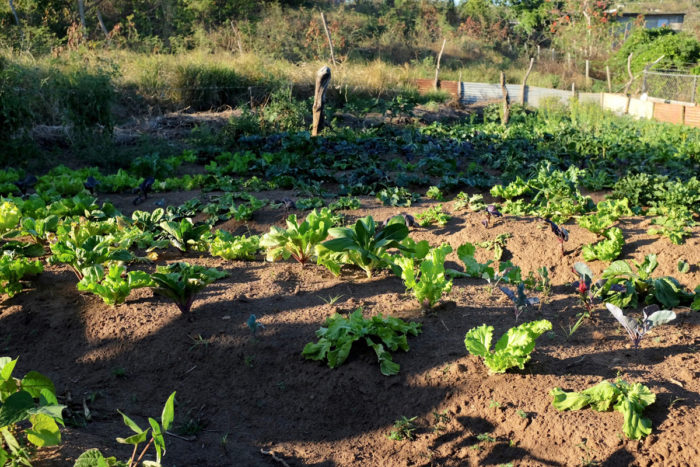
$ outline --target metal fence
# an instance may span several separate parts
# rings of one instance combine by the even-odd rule
[[[665,100],[682,102],[697,103],[700,97],[698,90],[698,85],[700,85],[700,75],[686,74],[674,72],[652,71],[644,71],[642,77],[642,85],[641,92],[645,93],[649,96]]]

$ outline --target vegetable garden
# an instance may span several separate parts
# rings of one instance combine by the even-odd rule
[[[698,457],[696,421],[699,415],[700,233],[700,130],[618,118],[575,104],[571,109],[513,110],[509,126],[501,126],[492,108],[464,123],[332,129],[313,139],[308,133],[226,134],[177,156],[143,155],[111,174],[94,167],[56,167],[39,177],[11,167],[0,172],[0,326],[0,429],[0,464],[75,465],[280,465],[560,465],[693,464]]]

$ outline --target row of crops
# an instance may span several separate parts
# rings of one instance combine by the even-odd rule
[[[182,314],[190,316],[197,293],[228,274],[220,269],[164,260],[162,252],[173,248],[184,255],[205,253],[227,260],[291,260],[324,268],[340,278],[347,270],[360,269],[370,278],[383,269],[397,275],[425,313],[450,294],[454,281],[474,277],[505,293],[512,302],[515,321],[538,301],[532,294],[552,289],[546,267],[526,276],[517,265],[500,257],[508,235],[481,244],[465,243],[453,250],[460,262],[458,268],[445,267],[453,246],[413,240],[411,230],[417,223],[426,228],[445,225],[455,213],[478,213],[486,230],[503,215],[540,217],[552,232],[552,243],[564,245],[570,237],[565,224],[574,221],[600,238],[582,249],[583,260],[608,263],[599,279],[583,261],[575,264],[579,280],[572,289],[583,307],[572,333],[589,317],[596,303],[604,302],[638,347],[649,329],[674,320],[673,308],[684,306],[700,311],[700,286],[688,290],[675,277],[654,275],[658,258],[651,253],[640,264],[619,260],[626,239],[616,223],[628,216],[651,216],[653,227],[647,232],[681,245],[693,234],[700,208],[700,183],[696,176],[700,162],[700,134],[689,129],[606,118],[594,121],[581,108],[570,113],[516,114],[509,128],[494,123],[398,128],[385,127],[356,133],[345,129],[316,139],[306,133],[244,136],[173,157],[143,156],[109,175],[94,167],[75,170],[60,166],[39,177],[13,168],[0,172],[0,293],[9,298],[23,292],[32,277],[43,272],[45,265],[66,265],[75,273],[77,290],[97,295],[109,306],[124,304],[134,289],[147,288],[173,302]],[[60,442],[61,407],[49,380],[35,372],[18,381],[10,376],[17,360],[1,359],[0,418],[4,439],[0,460],[30,458],[29,446],[46,446]],[[419,335],[422,325],[380,315],[365,319],[360,309],[348,316],[334,315],[317,331],[318,342],[311,342],[302,350],[305,358],[326,361],[332,369],[345,362],[354,342],[364,342],[375,351],[381,372],[388,376],[400,372],[390,352],[409,349],[407,335]],[[591,404],[597,411],[614,407],[625,415],[624,433],[631,439],[651,433],[650,423],[640,412],[655,399],[646,386],[619,381],[602,383],[581,393],[552,392],[557,409],[579,409]],[[482,358],[491,371],[498,373],[527,364],[538,336],[551,329],[551,323],[544,320],[515,325],[492,346],[493,327],[485,324],[466,333],[466,350]],[[112,204],[98,200],[104,193],[133,193],[135,206],[170,190],[200,190],[204,194],[182,204],[122,215]],[[262,209],[309,211],[306,215],[289,214],[284,227],[273,226],[263,235],[234,235],[215,226],[231,219],[246,222]],[[386,206],[410,206],[426,197],[437,201],[416,216],[402,215],[383,220],[367,216],[350,223],[344,217],[362,206],[358,196],[374,196]],[[164,431],[172,421],[172,397],[157,430],[154,419],[151,435],[160,462]],[[121,441],[138,446],[147,440],[147,433],[125,417],[125,422],[136,434]],[[265,197],[266,190],[295,190],[295,199]],[[611,190],[607,199],[596,204],[583,190]],[[476,248],[493,250],[494,261],[478,262]],[[641,321],[624,314],[624,310],[648,306]],[[15,437],[23,420],[29,420],[32,428]],[[247,324],[253,333],[260,325],[252,315]],[[84,459],[99,459],[99,452],[90,451]],[[691,265],[678,263],[679,273],[687,272]]]

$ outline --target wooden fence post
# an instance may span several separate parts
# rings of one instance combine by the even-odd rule
[[[696,99],[697,88],[698,84],[698,79],[696,75],[693,80],[693,85],[691,95],[691,102],[693,102],[694,103]]]
[[[628,96],[629,89],[634,79],[634,77],[631,71],[631,62],[633,54],[634,53],[630,53],[627,60],[627,69],[629,77],[629,80],[625,85],[623,93]]]
[[[436,67],[435,79],[434,83],[434,87],[436,91],[439,90],[439,75],[440,63],[442,55],[443,54],[446,42],[446,38],[445,40],[444,38],[442,46],[437,58]]]
[[[502,71],[500,75],[500,82],[501,88],[503,95],[503,110],[502,125],[507,125],[509,120],[509,112],[510,110],[508,93],[506,85],[505,73]]]
[[[523,79],[521,90],[520,104],[523,105],[525,104],[526,84],[527,80],[532,69],[534,64],[534,57],[531,57],[529,66],[527,71]]]
[[[317,136],[324,126],[324,117],[323,110],[326,90],[331,78],[331,69],[327,66],[323,66],[318,71],[316,75],[315,90],[313,108],[313,117],[312,136]]]
[[[589,86],[590,80],[590,63],[589,59],[586,59],[585,64],[585,82],[586,86]]]
[[[608,91],[609,93],[613,93],[612,92],[611,76],[609,66],[606,65],[606,75]]]

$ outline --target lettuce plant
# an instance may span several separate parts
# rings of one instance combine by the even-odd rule
[[[610,303],[606,303],[606,307],[624,328],[626,331],[635,348],[638,348],[641,341],[648,331],[657,326],[665,324],[675,319],[677,314],[670,310],[658,310],[658,306],[654,305],[647,307],[643,310],[643,318],[640,323],[635,319],[625,316],[620,308]],[[647,311],[652,314],[647,316]]]
[[[11,376],[18,360],[0,356],[0,465],[25,465],[30,466],[31,449],[57,445],[61,442],[59,425],[63,426],[62,411],[66,406],[58,404],[54,385],[50,379],[35,371],[30,371],[21,379]]]
[[[590,405],[595,411],[607,411],[611,408],[623,414],[624,419],[622,431],[630,439],[639,439],[651,433],[651,419],[642,416],[643,409],[655,402],[655,395],[645,386],[640,383],[630,384],[618,378],[614,383],[604,381],[580,392],[566,392],[557,387],[553,388],[550,393],[553,397],[553,406],[560,411],[573,410],[579,410]]]
[[[468,242],[457,248],[457,255],[464,264],[465,266],[465,271],[463,272],[452,269],[447,269],[447,274],[453,277],[491,278],[493,278],[495,274],[494,268],[490,266],[494,261],[489,260],[485,263],[479,263],[474,256],[477,247]]]
[[[625,244],[622,232],[618,227],[612,227],[603,233],[606,239],[591,245],[584,245],[582,248],[582,255],[586,261],[600,260],[603,261],[613,261],[621,254],[623,246]]]
[[[227,260],[253,259],[260,248],[260,238],[256,235],[252,235],[248,237],[244,235],[238,236],[233,236],[230,232],[222,230],[217,230],[215,235],[209,246],[209,250],[212,255],[220,257]]]
[[[482,357],[486,365],[492,373],[503,373],[507,370],[516,366],[522,370],[531,357],[531,353],[535,346],[535,341],[541,334],[552,329],[551,323],[545,319],[521,324],[508,330],[495,344],[494,351],[490,350],[494,328],[485,324],[468,331],[465,337],[465,345],[468,351],[473,355]]]
[[[142,429],[129,417],[120,411],[124,423],[134,434],[125,438],[117,437],[116,441],[121,444],[133,445],[132,457],[126,462],[120,462],[114,457],[105,458],[103,454],[97,449],[90,449],[79,456],[76,460],[74,467],[106,467],[113,466],[136,467],[140,465],[152,467],[160,467],[162,459],[166,452],[165,433],[171,427],[174,420],[175,391],[166,400],[161,416],[160,423],[152,417],[147,418],[151,428]],[[156,461],[141,461],[146,453],[152,445],[156,451]],[[139,445],[148,439],[149,429],[151,438],[139,454]]]
[[[316,246],[327,238],[329,229],[336,223],[338,218],[327,208],[323,208],[320,212],[314,210],[299,224],[296,215],[290,215],[286,220],[287,230],[272,226],[270,231],[261,238],[260,246],[266,249],[268,262],[280,259],[287,259],[291,257],[304,265],[314,254]]]
[[[164,266],[158,266],[156,270],[151,276],[153,282],[152,286],[154,293],[165,296],[174,301],[180,312],[184,314],[189,312],[198,293],[208,285],[219,279],[226,277],[227,273],[216,269],[193,265],[184,262],[180,262]]]
[[[317,343],[309,342],[304,348],[302,354],[305,358],[320,361],[327,360],[329,368],[335,368],[342,364],[348,357],[354,342],[362,340],[375,351],[380,365],[380,372],[387,376],[398,374],[400,368],[398,364],[393,361],[389,351],[403,350],[408,352],[407,334],[417,336],[421,329],[421,325],[415,322],[407,323],[401,319],[390,317],[384,317],[380,314],[369,319],[363,318],[361,308],[356,310],[346,318],[337,313],[326,320],[325,326],[316,331],[316,335],[319,339]]]
[[[343,254],[342,262],[356,265],[365,271],[368,277],[372,277],[373,270],[387,266],[387,250],[391,248],[402,248],[400,244],[408,235],[409,231],[402,218],[398,216],[394,218],[382,229],[377,232],[377,226],[371,215],[358,220],[353,227],[330,228],[328,232],[334,239],[322,243],[323,247],[332,252]],[[331,269],[335,267],[339,271],[339,265],[334,266],[327,261],[323,263]]]
[[[112,306],[124,303],[126,299],[132,290],[151,286],[152,282],[149,274],[143,271],[134,271],[126,272],[126,267],[116,264],[112,264],[106,272],[102,265],[96,265],[83,270],[84,275],[77,286],[78,290],[90,292],[97,295],[102,298],[105,303]]]
[[[166,235],[172,246],[183,252],[188,250],[201,251],[206,251],[208,248],[208,242],[211,236],[210,227],[206,224],[193,223],[191,219],[185,218],[179,222],[169,221],[164,221],[160,223],[160,227]]]
[[[16,228],[20,221],[21,215],[20,209],[11,201],[5,201],[0,204],[0,236],[1,236]]]
[[[616,218],[608,213],[599,211],[600,212],[579,217],[577,220],[578,225],[598,235],[603,235],[608,228],[611,227],[616,220]]]
[[[417,214],[416,218],[421,226],[426,227],[432,224],[436,224],[441,227],[445,225],[451,217],[443,211],[443,207],[441,203],[437,205],[429,208],[421,213]]]
[[[449,244],[445,243],[438,247],[434,248],[430,250],[421,262],[416,274],[415,258],[411,257],[401,256],[395,258],[395,266],[407,289],[412,290],[415,297],[424,309],[428,309],[434,306],[441,297],[451,291],[453,285],[452,280],[447,280],[446,273],[444,266],[445,258],[453,250]]]
[[[39,218],[35,219],[30,217],[26,217],[21,220],[22,231],[33,238],[34,241],[40,244],[46,244],[48,240],[48,235],[57,231],[59,223],[59,218],[55,215],[49,215],[43,218]]]
[[[127,250],[112,247],[112,238],[108,236],[96,235],[90,235],[90,231],[86,227],[74,224],[67,233],[58,235],[55,242],[49,245],[53,255],[49,260],[50,263],[66,263],[72,268],[78,279],[83,279],[83,269],[110,261],[130,261],[135,257]]]
[[[32,261],[26,258],[16,256],[12,254],[5,253],[0,256],[0,294],[7,294],[10,298],[22,291],[23,287],[21,281],[27,276],[35,275],[43,272],[43,264],[38,260]]]

